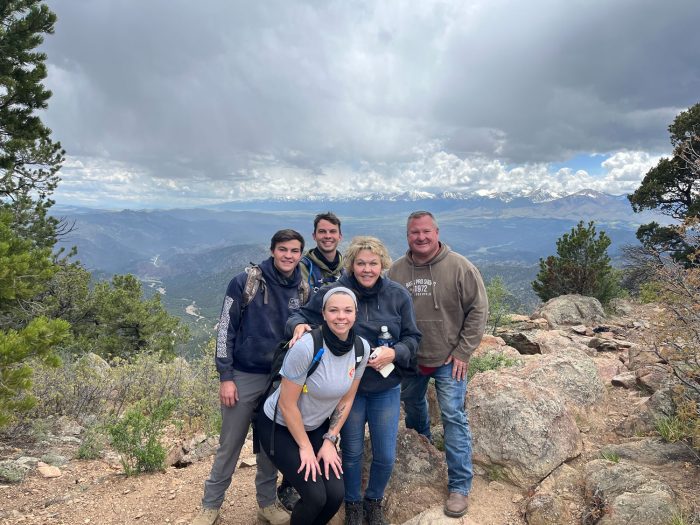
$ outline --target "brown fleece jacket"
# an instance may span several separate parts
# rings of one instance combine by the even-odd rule
[[[422,336],[417,355],[419,364],[428,367],[435,367],[443,365],[450,355],[463,361],[467,361],[480,342],[485,328],[488,312],[488,303],[486,291],[479,270],[466,258],[450,250],[448,246],[442,243],[440,250],[431,261],[420,266],[413,262],[410,251],[393,264],[388,273],[388,277],[406,287],[411,295],[413,300],[417,324]]]

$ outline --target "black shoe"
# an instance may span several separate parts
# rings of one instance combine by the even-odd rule
[[[359,502],[345,502],[345,525],[363,525],[363,505]]]
[[[296,504],[300,499],[299,495],[292,485],[283,483],[278,487],[277,491],[278,499],[288,512],[292,512]]]
[[[389,525],[389,522],[385,520],[382,507],[382,499],[371,499],[365,498],[363,501],[363,505],[364,515],[369,525]]]

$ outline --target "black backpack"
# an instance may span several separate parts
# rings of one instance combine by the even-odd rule
[[[285,358],[289,349],[289,340],[284,340],[279,343],[274,351],[268,383],[264,393],[254,411],[251,420],[253,431],[253,453],[259,453],[259,444],[257,430],[257,420],[263,412],[263,409],[266,399],[275,392],[280,385],[282,377],[280,373]],[[323,338],[320,326],[311,331],[314,347],[313,357],[310,365],[305,374],[306,380],[317,368],[324,352],[323,343]],[[364,356],[364,344],[359,336],[355,336],[354,346],[355,354],[355,369],[358,366]],[[272,419],[272,431],[270,451],[270,456],[274,456],[274,436],[276,425],[276,419],[278,406],[276,402],[275,407],[274,415]]]

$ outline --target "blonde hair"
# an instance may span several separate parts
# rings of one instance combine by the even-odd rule
[[[349,247],[344,255],[344,266],[347,273],[353,275],[353,265],[360,251],[367,250],[373,254],[379,256],[382,268],[382,270],[388,270],[392,263],[391,258],[386,247],[378,238],[370,236],[357,236],[352,239]]]

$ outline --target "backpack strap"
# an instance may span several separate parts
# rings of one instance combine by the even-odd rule
[[[262,271],[260,267],[254,263],[250,263],[250,266],[245,268],[246,275],[247,274],[242,296],[242,309],[244,309],[251,303],[261,286],[262,286],[265,299],[265,303],[267,303],[267,290],[265,281],[262,275]]]
[[[324,352],[323,347],[323,337],[320,328],[316,328],[311,331],[311,333],[314,345],[312,360],[305,374],[307,379],[318,367],[320,363],[320,360]],[[270,457],[275,455],[274,439],[276,426],[276,418],[278,410],[279,398],[275,404],[274,414],[272,420],[272,425],[270,447]],[[307,385],[305,380],[303,388]]]
[[[364,345],[361,338],[359,336],[355,336],[354,346],[355,352],[355,368],[356,370],[364,357]]]
[[[305,282],[309,288],[316,292],[326,284],[328,284],[333,281],[326,281],[322,269],[316,263],[315,265],[311,258],[305,255],[301,260],[300,264],[303,263],[306,267],[308,271],[308,276]],[[339,277],[339,275],[335,277],[334,281],[337,281]]]
[[[308,283],[302,279],[300,282],[298,289],[299,297],[302,305],[305,305],[308,301],[311,294],[311,289]]]

